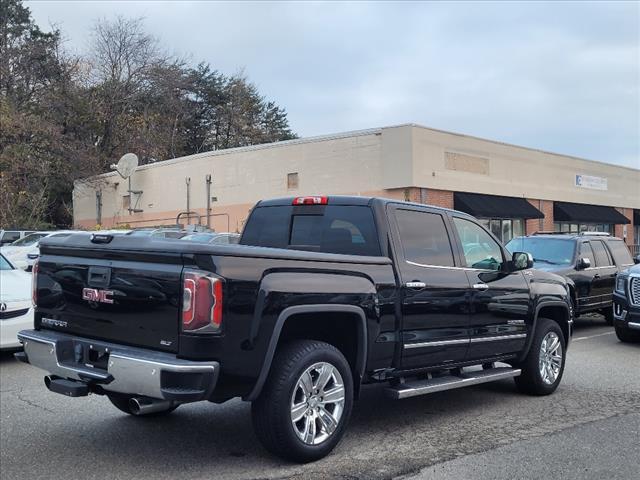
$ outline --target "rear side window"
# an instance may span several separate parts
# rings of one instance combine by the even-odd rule
[[[372,211],[368,206],[349,206],[329,205],[325,206],[287,206],[259,207],[254,210],[246,225],[240,243],[246,245],[250,245],[343,254],[374,256],[380,256],[381,252]]]
[[[397,209],[396,216],[400,238],[406,261],[423,265],[450,266],[454,265],[452,249],[442,215],[412,210]]]
[[[596,262],[596,265],[600,267],[605,266],[612,266],[612,260],[608,251],[604,245],[602,241],[590,241],[593,250]]]
[[[1,242],[5,243],[9,243],[14,241],[20,238],[20,232],[9,231],[5,231],[2,236]]]
[[[616,264],[624,266],[629,265],[633,265],[634,261],[628,248],[624,242],[620,240],[611,240],[606,243],[612,254]]]

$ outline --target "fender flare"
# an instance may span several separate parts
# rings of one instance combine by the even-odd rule
[[[261,392],[270,370],[282,329],[288,318],[295,315],[306,313],[344,313],[355,314],[359,320],[357,323],[357,339],[358,345],[355,370],[357,376],[354,380],[358,386],[364,376],[367,354],[367,340],[366,317],[364,311],[360,307],[351,305],[329,304],[314,304],[310,305],[304,305],[287,307],[280,313],[275,323],[274,328],[265,356],[263,364],[257,379],[251,391],[243,400],[252,401],[256,399]]]
[[[519,359],[521,361],[526,357],[529,352],[538,323],[539,313],[542,308],[549,307],[561,307],[567,311],[568,323],[567,327],[569,332],[569,337],[565,339],[566,345],[567,347],[569,343],[571,334],[571,325],[572,321],[570,309],[566,302],[559,300],[543,301],[535,306],[534,316],[531,331],[525,347]]]

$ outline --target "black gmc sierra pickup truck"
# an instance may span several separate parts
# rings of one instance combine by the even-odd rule
[[[397,399],[513,377],[519,390],[536,395],[552,394],[561,380],[573,322],[568,287],[560,276],[532,269],[531,255],[521,252],[508,253],[498,241],[469,215],[446,209],[376,198],[330,196],[293,198],[262,201],[252,210],[239,245],[222,246],[121,236],[80,234],[41,242],[41,257],[34,270],[35,329],[18,334],[25,349],[16,358],[46,371],[45,384],[52,391],[74,397],[92,393],[106,396],[119,409],[131,415],[167,414],[183,403],[205,400],[220,403],[237,396],[251,402],[256,434],[269,451],[295,461],[312,461],[329,453],[342,437],[362,385],[385,382],[387,394]]]

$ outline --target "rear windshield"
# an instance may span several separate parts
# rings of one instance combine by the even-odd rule
[[[634,263],[633,259],[629,250],[625,243],[621,240],[609,240],[607,244],[612,254],[616,264],[624,266],[629,265],[633,265]]]
[[[303,250],[331,253],[373,256],[380,256],[381,252],[372,211],[368,206],[349,206],[329,205],[327,206],[285,206],[259,207],[254,210],[245,227],[240,243],[246,245]]]

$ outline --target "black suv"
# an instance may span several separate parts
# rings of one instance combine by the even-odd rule
[[[608,325],[613,325],[612,295],[614,290],[616,274],[633,265],[634,261],[624,241],[606,233],[590,232],[564,234],[560,233],[537,233],[529,236],[513,238],[506,246],[509,251],[524,251],[532,254],[535,268],[552,272],[565,277],[571,290],[572,301],[576,318],[582,314],[590,312],[599,312],[603,314]]]

